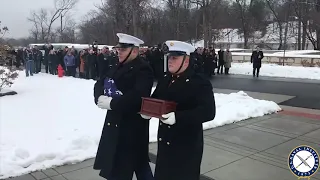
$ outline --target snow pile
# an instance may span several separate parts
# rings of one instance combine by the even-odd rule
[[[260,70],[260,76],[280,77],[291,78],[296,78],[309,79],[320,80],[320,68],[318,67],[311,67],[291,66],[284,66],[273,64],[262,64],[262,66]],[[250,63],[232,63],[232,65],[230,69],[230,74],[251,75],[252,75],[253,71],[252,64]]]
[[[0,98],[0,179],[10,176],[15,176],[19,175],[40,169],[48,168],[54,165],[61,165],[66,162],[73,162],[82,161],[89,157],[93,157],[96,150],[103,123],[105,112],[94,106],[93,96],[92,98],[94,81],[66,78],[60,79],[56,76],[41,74],[37,74],[32,77],[26,78],[22,75],[10,89],[17,91],[19,95],[8,97],[4,97]]]
[[[216,93],[215,96],[217,112],[214,120],[203,124],[204,130],[208,129],[240,121],[245,119],[263,116],[267,114],[271,114],[275,112],[282,110],[276,103],[272,101],[262,100],[255,99],[249,96],[245,92],[241,91],[237,93],[225,94]]]
[[[227,94],[215,93],[216,109],[216,115],[214,120],[204,123],[203,126],[204,130],[205,130],[229,124],[250,118],[258,117],[263,116],[267,114],[271,114],[281,110],[281,109],[275,102],[271,101],[261,100],[255,99],[249,96],[243,91],[240,91],[236,93]],[[150,125],[150,141],[155,143],[157,140],[157,131],[159,119],[153,118],[152,117]]]
[[[105,118],[106,111],[100,109],[94,104],[93,95],[93,89],[94,81],[71,78],[66,77],[62,78],[45,74],[37,74],[26,79],[22,73],[11,89],[19,93],[15,96],[9,96],[0,98],[0,174],[0,179],[4,179],[12,176],[17,176],[38,170],[69,163],[76,163],[95,156]],[[215,120],[208,122],[203,125],[205,129],[216,127],[253,117],[256,117],[275,112],[281,109],[275,102],[253,99],[243,92],[228,94],[215,94],[217,111]],[[150,125],[150,140],[155,142],[157,133],[158,119],[152,119]]]

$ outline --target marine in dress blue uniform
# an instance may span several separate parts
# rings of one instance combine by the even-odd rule
[[[133,36],[121,33],[118,33],[119,43],[116,47],[118,52],[119,63],[111,68],[104,76],[95,83],[94,90],[94,100],[99,108],[107,110],[107,113],[93,169],[100,170],[100,176],[110,180],[132,180],[134,171],[138,180],[145,180],[154,179],[149,164],[149,122],[141,117],[138,113],[140,110],[142,97],[149,97],[151,93],[151,89],[153,85],[153,72],[148,63],[139,58],[139,46],[143,41]]]
[[[192,65],[192,61],[189,54],[195,50],[193,46],[187,43],[179,41],[167,41],[166,44],[169,48],[168,57],[168,68],[169,72],[159,81],[155,90],[152,95],[153,98],[177,102],[176,112],[172,112],[163,115],[159,122],[158,137],[158,147],[155,174],[155,180],[199,180],[200,176],[200,168],[203,152],[203,130],[202,123],[213,120],[215,116],[215,102],[211,82],[201,75],[195,73]],[[145,115],[141,115],[144,119],[150,119]]]

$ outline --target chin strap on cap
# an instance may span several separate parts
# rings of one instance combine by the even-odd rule
[[[127,61],[130,56],[132,52],[134,47],[131,47],[130,51],[126,58],[125,57],[124,61],[121,62],[121,64],[123,64]]]
[[[186,55],[184,55],[183,60],[179,68],[174,74],[177,74],[182,68],[186,58]]]

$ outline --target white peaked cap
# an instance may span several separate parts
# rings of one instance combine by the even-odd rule
[[[173,51],[184,52],[188,55],[191,55],[189,54],[195,51],[195,47],[192,45],[188,43],[180,41],[173,40],[169,40],[165,42],[169,49],[169,52]]]
[[[119,43],[132,44],[135,46],[141,46],[139,45],[144,44],[144,40],[143,42],[142,40],[138,38],[127,34],[121,33],[117,33],[117,35],[119,39]]]

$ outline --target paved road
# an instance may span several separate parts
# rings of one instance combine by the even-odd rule
[[[227,76],[222,75],[216,76],[211,80],[214,88],[228,89],[249,91],[256,92],[278,94],[287,95],[291,96],[295,96],[295,97],[287,101],[280,103],[282,105],[307,108],[314,109],[320,109],[320,81],[314,81],[297,79],[297,80],[290,79],[286,79],[268,78],[253,78],[249,76]]]

